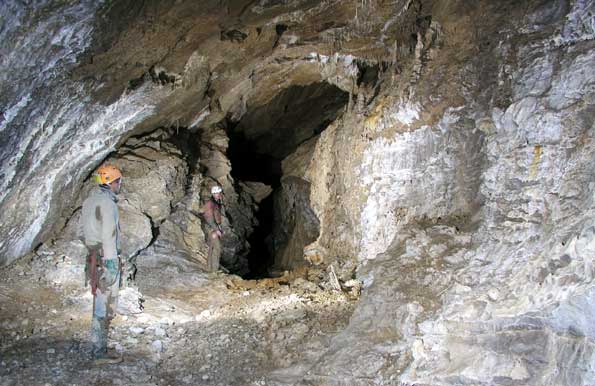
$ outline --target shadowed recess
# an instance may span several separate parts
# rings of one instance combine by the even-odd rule
[[[274,190],[272,194],[260,203],[257,214],[258,226],[248,241],[251,247],[248,257],[251,278],[261,277],[270,275],[270,267],[279,265],[275,258],[279,251],[286,249],[288,237],[273,237],[273,224],[283,224],[294,219],[275,218],[287,210],[275,207],[274,202],[286,202],[274,196],[281,196],[282,160],[295,151],[300,144],[320,134],[336,118],[343,107],[347,104],[349,97],[347,93],[328,83],[317,83],[306,86],[293,86],[285,89],[268,104],[249,110],[239,122],[230,124],[228,128],[230,139],[228,154],[232,164],[232,175],[236,181],[259,181],[271,186]]]

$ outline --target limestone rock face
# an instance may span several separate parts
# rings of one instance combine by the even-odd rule
[[[184,197],[188,167],[179,150],[171,144],[158,141],[170,138],[166,132],[158,131],[139,139],[132,139],[123,146],[118,153],[104,161],[117,167],[123,172],[123,181],[121,191],[118,195],[118,205],[120,217],[121,239],[121,254],[125,257],[135,256],[151,244],[162,223],[171,216],[172,208]],[[80,238],[79,219],[78,210],[53,244],[52,251],[72,257],[74,253],[84,256],[86,252],[78,242]],[[90,189],[96,184],[92,180],[85,183],[76,201],[81,206]]]
[[[166,149],[155,149],[143,146],[125,153],[118,157],[115,163],[120,166],[125,178],[121,193],[128,204],[136,208],[151,219],[151,221],[157,224],[166,219],[169,215],[174,204],[181,200],[185,193],[186,178],[188,171],[187,163],[181,158],[181,153],[171,146]]]
[[[141,255],[141,267],[164,267],[168,266],[183,267],[182,269],[196,269],[201,264],[206,265],[206,257],[208,253],[208,248],[205,241],[205,237],[201,228],[199,219],[195,216],[181,209],[173,212],[173,214],[159,226],[159,233],[156,238],[155,241],[147,251]]]
[[[591,345],[572,359],[576,371],[558,372],[559,360],[587,340],[591,342],[590,307],[577,312],[579,305],[591,302],[593,271],[588,252],[592,223],[592,141],[593,75],[586,68],[595,64],[592,28],[586,32],[577,16],[586,4],[578,0],[563,10],[552,3],[536,5],[527,11],[510,9],[513,15],[527,18],[511,18],[515,33],[505,38],[496,38],[489,32],[497,18],[482,23],[484,51],[461,67],[444,62],[454,37],[447,33],[459,22],[437,9],[432,18],[436,39],[418,41],[419,63],[413,63],[407,88],[381,95],[355,124],[345,119],[348,134],[360,132],[362,136],[335,134],[336,163],[335,192],[349,209],[346,228],[353,233],[360,264],[358,276],[364,283],[363,297],[347,329],[338,335],[328,354],[314,368],[306,378],[310,383],[337,384],[435,384],[587,384],[593,376]],[[313,208],[319,208],[315,201],[330,200],[328,196],[313,194]],[[341,216],[319,216],[334,226]],[[323,223],[321,239],[332,227]],[[333,132],[323,132],[317,147]],[[324,188],[314,179],[312,192]],[[464,57],[466,51],[458,49],[456,56]],[[306,174],[317,176],[313,166]],[[349,366],[350,374],[341,371]]]
[[[122,256],[133,256],[149,246],[155,237],[153,228],[159,228],[161,223],[169,217],[173,207],[181,200],[185,193],[186,178],[188,173],[188,166],[181,153],[177,148],[166,142],[159,142],[168,139],[168,133],[158,131],[140,141],[132,140],[122,147],[117,155],[106,161],[119,167],[123,174],[123,180],[122,189],[119,195],[119,206],[121,219],[122,247]]]
[[[276,252],[275,261],[276,268],[282,270],[295,268],[306,263],[303,258],[303,250],[305,246],[315,241],[319,235],[319,221],[309,204],[310,196],[310,184],[304,180],[293,176],[289,176],[283,179],[281,188],[275,194],[275,219],[273,236],[274,248]]]
[[[304,250],[321,251],[323,268],[337,272],[338,280],[363,282],[361,298],[348,326],[304,362],[289,368],[276,368],[273,376],[293,385],[589,385],[594,378],[595,307],[593,254],[595,250],[595,71],[595,4],[586,0],[542,1],[371,0],[367,1],[241,1],[83,2],[38,1],[34,7],[7,0],[3,4],[6,23],[0,32],[0,234],[0,264],[9,263],[60,231],[71,235],[79,195],[90,172],[108,156],[124,169],[124,221],[135,225],[128,250],[139,251],[146,267],[168,266],[168,276],[196,269],[206,250],[199,218],[193,215],[215,184],[223,185],[227,210],[223,259],[240,272],[246,264],[247,239],[257,225],[253,212],[267,190],[232,177],[231,139],[244,138],[256,155],[282,163],[276,225],[279,260],[286,267],[298,266]],[[187,130],[195,159],[186,159],[162,137],[138,139],[159,128]]]
[[[263,183],[254,181],[246,181],[240,183],[242,193],[247,194],[249,198],[245,198],[244,200],[247,201],[251,200],[254,204],[258,205],[259,204],[272,193],[273,189],[269,186]]]
[[[152,240],[153,236],[150,219],[136,208],[132,206],[129,203],[125,202],[119,205],[120,223],[122,256],[128,257],[133,256],[148,246]]]

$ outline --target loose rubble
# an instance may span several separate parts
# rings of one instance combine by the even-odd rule
[[[235,275],[195,273],[198,285],[155,288],[143,292],[133,286],[122,291],[142,295],[144,308],[118,315],[111,325],[109,347],[123,355],[123,363],[94,367],[89,351],[88,331],[90,324],[92,297],[77,278],[61,282],[55,282],[43,276],[46,271],[73,271],[69,261],[58,261],[49,267],[47,258],[34,256],[0,271],[0,359],[0,385],[14,385],[101,384],[101,380],[112,379],[116,385],[262,385],[283,384],[283,378],[307,361],[314,361],[329,344],[331,336],[346,325],[354,307],[354,299],[343,292],[323,288],[324,283],[309,280],[324,275],[321,269],[302,269],[275,279],[245,281]]]

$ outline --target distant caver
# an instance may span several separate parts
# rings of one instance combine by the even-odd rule
[[[219,186],[213,186],[211,189],[211,197],[208,202],[205,203],[201,209],[201,212],[206,222],[206,231],[208,239],[209,251],[207,265],[208,271],[217,271],[219,268],[221,253],[221,239],[224,234],[222,224],[224,209],[222,201],[222,188]]]

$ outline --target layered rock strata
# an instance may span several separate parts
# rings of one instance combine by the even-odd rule
[[[14,85],[3,70],[0,143],[2,147],[1,262],[10,262],[58,230],[72,208],[68,203],[91,170],[129,136],[161,127],[187,127],[200,135],[203,146],[222,157],[223,171],[210,174],[229,191],[233,203],[243,198],[229,176],[226,128],[264,136],[263,149],[279,138],[294,139],[297,150],[273,146],[283,158],[284,181],[302,180],[309,186],[283,200],[303,203],[299,217],[318,221],[318,232],[290,233],[290,261],[298,261],[299,246],[307,242],[327,265],[358,266],[356,278],[364,283],[362,298],[348,326],[333,338],[328,348],[296,369],[275,371],[279,384],[367,385],[372,384],[459,384],[588,385],[595,376],[593,366],[593,186],[595,25],[592,1],[444,1],[308,1],[285,2],[191,2],[163,2],[125,7],[82,2],[78,5],[44,3],[34,10],[9,1],[6,8],[10,16],[2,33],[3,69],[15,68],[32,57],[37,65],[25,67]],[[262,120],[262,111],[283,111],[274,102],[294,95],[296,106],[316,97],[321,82],[334,86],[327,98],[346,103],[331,106],[336,115],[312,121],[325,127],[294,127],[296,136],[279,134],[284,127]],[[114,29],[103,33],[102,20],[112,21]],[[301,94],[291,87],[306,87],[312,94]],[[241,204],[232,218],[242,217]]]

